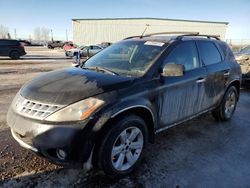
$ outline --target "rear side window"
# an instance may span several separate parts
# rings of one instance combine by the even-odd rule
[[[18,41],[14,40],[0,40],[0,45],[6,46],[4,45],[9,46],[17,45],[20,43]]]
[[[176,47],[171,52],[164,61],[164,64],[171,63],[180,64],[184,65],[186,71],[194,69],[199,67],[199,64],[197,50],[196,46],[194,42],[186,42],[180,44]]]
[[[201,58],[204,64],[207,65],[215,64],[221,62],[221,56],[216,46],[211,42],[202,41],[198,41],[198,45],[200,53]]]
[[[220,48],[223,53],[224,57],[224,60],[229,61],[233,61],[235,60],[232,50],[230,48],[225,42],[220,41],[216,43],[218,44]]]

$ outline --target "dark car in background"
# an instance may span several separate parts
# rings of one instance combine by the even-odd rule
[[[108,47],[109,46],[113,44],[110,42],[103,42],[99,45],[102,46],[104,48]]]
[[[47,47],[50,49],[59,48],[63,48],[63,47],[65,44],[65,42],[61,41],[51,41],[47,43]]]
[[[171,127],[210,111],[217,120],[226,121],[233,116],[240,94],[241,71],[239,65],[235,60],[233,53],[226,43],[213,36],[203,36],[196,33],[187,33],[182,35],[167,37],[150,34],[145,36],[131,37],[111,45],[86,61],[80,66],[45,73],[35,78],[21,88],[14,99],[8,111],[7,122],[11,129],[13,137],[18,141],[20,145],[33,151],[47,158],[56,163],[64,165],[76,165],[88,169],[94,166],[101,169],[110,176],[123,176],[133,171],[141,159],[148,141],[153,142],[156,134]]]
[[[10,58],[15,60],[20,58],[22,56],[26,54],[24,47],[19,41],[10,39],[0,39],[0,56],[9,56]]]
[[[246,47],[241,50],[240,52],[236,53],[235,52],[235,57],[238,63],[240,64],[242,72],[242,86],[250,87],[250,45]]]

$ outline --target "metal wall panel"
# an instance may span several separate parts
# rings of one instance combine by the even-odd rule
[[[102,42],[115,42],[123,39],[129,36],[137,35],[141,35],[145,28],[147,23],[149,26],[146,33],[158,32],[171,31],[191,31],[200,32],[200,34],[220,35],[222,40],[224,41],[227,27],[227,23],[211,22],[187,21],[183,20],[177,21],[179,20],[149,19],[99,19],[90,19],[83,20],[85,19],[72,20],[73,34],[73,40],[76,44],[83,45],[94,44],[98,44]]]

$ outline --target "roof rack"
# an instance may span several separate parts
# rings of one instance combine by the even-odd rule
[[[123,39],[124,40],[133,38],[137,37],[144,38],[142,37],[147,37],[155,35],[171,34],[176,34],[191,35],[196,35],[200,33],[198,32],[181,32],[177,31],[179,32],[163,32],[151,33],[144,35],[131,36]]]
[[[124,38],[123,40],[125,40],[137,37],[142,37],[138,35],[139,36],[132,36]]]
[[[129,39],[137,37],[143,38],[144,37],[148,37],[156,35],[172,34],[178,34],[179,36],[178,35],[176,39],[180,40],[181,39],[186,36],[196,36],[207,37],[208,39],[213,38],[217,39],[215,40],[220,40],[220,35],[211,35],[199,34],[199,32],[159,32],[157,33],[151,33],[141,36],[137,35],[139,36],[131,36],[124,39],[123,40]]]
[[[198,34],[200,33],[193,35],[194,34],[181,35],[176,38],[177,39],[181,39],[186,36],[192,36],[203,37],[207,37],[208,39],[215,38],[216,40],[220,40],[219,36],[220,38],[220,35],[212,35]]]
[[[165,32],[151,33],[144,35],[143,36],[143,37],[147,37],[155,35],[159,35],[170,34],[175,34],[190,35],[197,35],[200,33],[198,32],[182,32],[176,31],[178,32]]]

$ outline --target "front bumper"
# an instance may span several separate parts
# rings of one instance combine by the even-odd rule
[[[54,163],[66,166],[77,167],[83,167],[83,164],[88,162],[92,152],[95,141],[97,137],[95,131],[91,131],[94,123],[93,120],[87,120],[83,122],[77,123],[78,122],[66,124],[50,124],[47,122],[34,120],[29,118],[24,117],[18,114],[10,106],[7,116],[7,122],[11,129],[13,137],[21,146],[34,152],[45,157]],[[66,157],[62,159],[58,157],[57,152],[59,149],[65,151]]]
[[[74,56],[74,52],[68,51],[66,51],[65,54],[67,57],[73,57]]]

